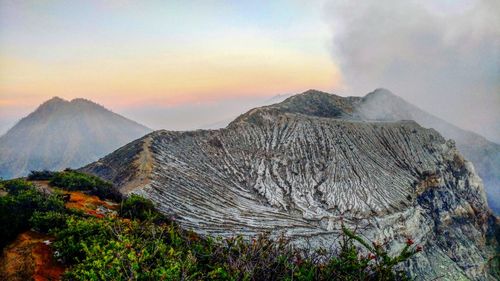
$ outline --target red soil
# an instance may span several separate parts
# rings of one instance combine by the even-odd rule
[[[4,249],[0,262],[0,279],[8,281],[20,281],[29,280],[42,281],[61,280],[61,277],[64,272],[64,267],[53,258],[53,250],[47,245],[43,241],[51,241],[52,237],[31,231],[27,231],[19,235],[16,240]]]
[[[53,252],[50,246],[45,244],[44,241],[53,241],[53,237],[32,231],[28,231],[19,235],[11,244],[4,248],[3,252],[0,258],[0,281],[24,281],[28,280],[41,281],[45,281],[60,280],[65,270],[64,266],[53,258]],[[63,193],[69,195],[69,200],[65,203],[66,208],[76,209],[93,216],[100,218],[106,216],[97,210],[100,207],[111,210],[117,210],[119,205],[99,199],[97,196],[88,195],[84,193],[75,191],[63,191]],[[49,186],[47,181],[34,181],[36,187],[40,190],[46,192],[53,192],[53,188]]]
[[[79,210],[87,214],[92,215],[99,218],[103,218],[104,214],[99,213],[95,210],[100,206],[112,210],[116,210],[118,206],[102,200],[97,197],[98,196],[89,195],[76,191],[70,191],[64,193],[70,195],[69,201],[65,204],[66,208]]]

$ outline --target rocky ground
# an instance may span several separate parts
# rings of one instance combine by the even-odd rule
[[[400,249],[409,236],[424,247],[424,251],[406,265],[409,272],[419,280],[429,280],[434,278],[486,280],[490,279],[487,261],[495,252],[496,241],[492,234],[498,223],[488,207],[483,186],[471,163],[464,159],[452,141],[447,141],[435,130],[423,128],[414,121],[365,121],[355,109],[361,98],[344,98],[315,91],[310,91],[275,105],[254,109],[236,119],[225,129],[208,131],[180,132],[157,131],[120,149],[104,158],[82,169],[114,182],[125,193],[138,193],[154,201],[162,212],[176,218],[182,226],[203,234],[229,236],[240,234],[249,237],[261,232],[283,233],[293,239],[298,246],[307,249],[327,248],[334,249],[341,221],[352,227],[356,227],[367,238],[378,243],[391,242],[394,250]]]

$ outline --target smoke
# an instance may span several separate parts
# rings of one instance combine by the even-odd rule
[[[379,0],[377,1],[337,1],[327,4],[327,17],[333,32],[333,57],[340,66],[344,84],[347,91],[355,95],[363,95],[379,87],[387,88],[403,98],[436,115],[463,128],[475,131],[496,142],[500,142],[500,1],[495,0],[473,1],[421,1]]]

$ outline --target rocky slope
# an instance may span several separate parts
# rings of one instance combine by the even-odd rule
[[[18,122],[15,126],[0,138],[0,177],[7,178],[23,176],[31,171],[44,169],[57,170],[69,167],[76,168],[96,160],[125,144],[150,132],[152,130],[112,112],[99,105],[85,99],[75,99],[70,102],[59,98],[53,98],[40,106],[32,113]]]
[[[383,120],[387,121],[406,120],[414,120],[424,127],[435,129],[447,139],[453,139],[456,143],[458,149],[467,159],[473,163],[476,170],[483,181],[488,197],[489,204],[496,214],[500,214],[500,144],[494,143],[475,133],[461,129],[443,120],[416,107],[393,94],[389,91],[384,89],[378,89],[373,92],[365,96],[357,106],[357,111],[362,118],[369,120]]]
[[[452,141],[447,141],[435,130],[423,128],[414,121],[366,121],[358,109],[364,98],[344,98],[315,91],[308,91],[275,105],[254,109],[239,117],[224,129],[209,131],[203,130],[188,132],[157,131],[127,145],[98,161],[81,169],[112,181],[126,193],[131,192],[138,193],[154,201],[163,212],[176,217],[183,226],[204,234],[229,236],[237,233],[249,236],[265,231],[276,234],[284,233],[292,238],[298,246],[309,249],[323,247],[332,250],[342,221],[353,228],[357,227],[368,239],[380,241],[390,238],[394,250],[401,248],[406,237],[410,236],[425,249],[407,264],[408,271],[419,280],[427,280],[441,276],[451,280],[486,280],[494,278],[488,273],[486,261],[494,252],[495,239],[492,234],[498,223],[488,207],[481,180],[474,171],[473,165],[462,157]]]

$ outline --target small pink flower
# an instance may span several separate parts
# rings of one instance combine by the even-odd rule
[[[414,244],[414,243],[413,239],[409,238],[407,238],[406,243],[409,247],[410,246]]]

